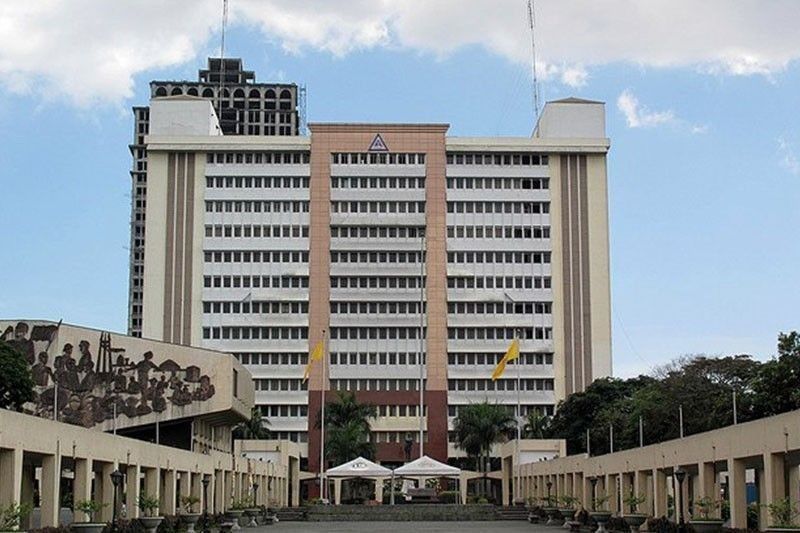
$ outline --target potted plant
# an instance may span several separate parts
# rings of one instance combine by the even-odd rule
[[[194,510],[195,506],[200,503],[200,498],[193,495],[189,495],[183,496],[180,499],[182,507],[182,519],[187,523],[187,533],[193,533],[195,530],[195,526],[201,516],[200,513],[195,513]]]
[[[528,515],[528,522],[534,524],[539,523],[540,514],[536,512],[541,510],[540,506],[537,503],[538,499],[534,497],[530,497],[527,499]]]
[[[594,502],[594,509],[589,512],[589,516],[597,523],[598,527],[595,533],[604,533],[607,531],[605,525],[611,517],[611,512],[605,509],[605,504],[610,500],[610,495],[605,494],[600,494],[595,497]]]
[[[149,496],[145,493],[143,491],[139,496],[137,504],[138,508],[142,511],[143,515],[139,519],[145,529],[150,533],[155,533],[157,528],[163,520],[163,516],[156,516],[155,514],[159,507],[159,498]]]
[[[102,531],[106,524],[102,522],[94,522],[95,515],[106,505],[93,500],[82,500],[74,504],[73,511],[81,511],[85,516],[85,522],[74,522],[71,526],[71,530],[87,533],[99,533]]]
[[[231,504],[230,508],[225,513],[227,520],[232,523],[231,530],[237,530],[241,529],[240,521],[246,509],[250,507],[249,501],[246,499],[241,499],[239,500],[234,500]]]
[[[573,523],[577,507],[580,503],[577,497],[566,495],[560,498],[561,505],[558,507],[558,511],[565,521],[565,528],[569,528],[572,521]]]
[[[638,533],[640,526],[647,520],[647,515],[638,512],[638,506],[646,501],[646,497],[637,495],[632,492],[623,501],[631,511],[628,513],[624,513],[623,517],[630,529],[631,533]]]
[[[795,524],[795,520],[798,516],[797,508],[790,498],[786,497],[767,505],[770,517],[770,525],[766,529],[767,532],[776,532],[797,531],[800,527]]]
[[[19,503],[13,502],[6,507],[0,507],[0,532],[18,531],[22,523],[32,510],[32,505],[25,503]]]
[[[721,507],[721,502],[708,497],[703,497],[694,502],[693,510],[698,514],[695,517],[694,512],[692,518],[689,522],[692,526],[696,533],[716,533],[720,531],[724,522],[722,519],[712,516],[713,512]]]
[[[541,499],[542,503],[542,509],[545,513],[548,519],[545,525],[560,525],[556,519],[558,512],[557,499],[552,496],[546,496]]]

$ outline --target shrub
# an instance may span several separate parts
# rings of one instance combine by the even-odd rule
[[[32,509],[31,505],[26,503],[18,503],[14,502],[6,507],[0,507],[0,531],[7,531],[19,529],[21,521],[25,519],[30,513]]]
[[[200,498],[192,495],[186,496],[181,496],[181,503],[184,509],[187,514],[191,514],[195,506],[200,502]]]
[[[77,502],[74,507],[74,510],[82,512],[87,515],[89,523],[93,521],[96,513],[100,511],[100,510],[107,505],[93,500],[83,500]]]
[[[794,521],[798,514],[796,507],[792,501],[788,497],[776,501],[766,506],[768,510],[774,526],[790,528],[794,526]]]
[[[659,518],[652,518],[647,521],[647,531],[655,533],[678,533],[678,525],[663,516]]]
[[[142,512],[146,516],[154,516],[154,512],[158,509],[160,504],[158,498],[149,496],[145,492],[141,492],[139,496],[137,503],[137,505]]]
[[[439,493],[438,499],[443,503],[457,503],[459,496],[459,491],[443,491]]]

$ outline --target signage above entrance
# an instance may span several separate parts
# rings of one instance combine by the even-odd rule
[[[387,146],[383,140],[380,134],[376,134],[367,151],[374,152],[388,152],[389,150]]]

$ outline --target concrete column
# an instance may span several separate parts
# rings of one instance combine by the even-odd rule
[[[144,493],[151,498],[155,498],[160,501],[161,476],[161,472],[160,468],[157,467],[153,468],[148,468],[144,469]],[[159,508],[158,513],[162,512]]]
[[[128,519],[135,519],[140,517],[140,512],[138,504],[140,493],[140,473],[141,471],[139,465],[135,465],[129,464],[126,468],[126,498],[125,502],[126,508],[126,515]]]
[[[91,500],[92,496],[93,462],[92,458],[82,459],[76,458],[74,461],[74,477],[73,484],[74,506],[82,501]],[[80,511],[75,511],[75,521],[80,522],[86,521],[86,517],[84,513]]]
[[[162,474],[163,480],[163,490],[160,496],[160,514],[167,516],[171,516],[176,514],[176,471],[173,469],[164,469]]]
[[[564,490],[562,496],[570,497],[574,497],[573,482],[573,473],[568,473],[563,475],[564,483]]]
[[[21,447],[14,449],[6,449],[0,450],[0,507],[7,507],[13,503],[18,503],[22,501],[21,493],[23,473],[22,474],[23,460],[23,451]]]
[[[772,453],[766,452],[763,456],[764,473],[763,478],[759,478],[759,501],[762,505],[761,510],[761,518],[760,525],[762,529],[766,526],[775,526],[771,519],[767,506],[785,497],[786,492],[785,475],[785,462],[783,453]],[[796,500],[791,502],[796,506]]]
[[[682,492],[680,501],[681,507],[681,513],[685,522],[690,519],[689,509],[690,493],[690,487],[692,480],[692,476],[687,473],[686,479],[684,481],[681,488]]]
[[[789,496],[792,501],[796,502],[800,500],[800,466],[795,465],[790,468],[788,474],[789,492]]]
[[[41,527],[56,527],[59,525],[60,497],[61,457],[56,453],[55,455],[47,455],[42,458],[42,464],[40,484],[40,493]]]
[[[640,511],[645,513],[651,516],[655,516],[654,504],[653,483],[651,473],[652,472],[645,470],[637,472],[636,485],[636,489],[638,494],[645,497],[645,501],[642,505]]]
[[[714,462],[700,462],[698,465],[698,475],[697,484],[695,490],[695,502],[703,498],[709,498],[714,502],[719,498],[719,494],[716,489],[716,480]],[[719,509],[714,509],[709,517],[716,517],[720,516]]]
[[[222,511],[226,511],[230,509],[233,498],[233,493],[234,473],[229,471],[225,471],[223,476],[224,478],[224,483],[222,505]]]
[[[623,514],[628,514],[633,512],[629,505],[625,504],[624,500],[630,496],[633,490],[633,486],[630,474],[628,472],[620,474],[621,491],[622,511]]]
[[[102,463],[100,474],[100,479],[98,484],[99,500],[103,506],[99,513],[99,517],[94,518],[104,522],[111,522],[113,519],[113,512],[114,486],[111,480],[111,475],[116,469],[118,465],[115,463],[106,463]]]
[[[459,485],[460,499],[462,504],[465,504],[467,500],[467,496],[468,480],[467,476],[462,472],[459,477]]]
[[[638,505],[637,512],[651,515],[651,510],[647,500],[647,477],[645,472],[638,470],[633,473],[633,486],[632,486],[634,494],[638,497],[644,497],[645,501]]]
[[[380,478],[375,481],[375,500],[380,504],[383,500],[383,487],[384,479]]]
[[[612,514],[620,514],[620,503],[618,495],[618,484],[619,478],[617,474],[607,474],[605,483],[607,490],[607,494],[609,497],[608,507]]]
[[[178,499],[177,503],[181,508],[181,512],[186,512],[182,502],[181,503],[180,499],[188,497],[192,495],[192,481],[192,473],[184,471],[180,473],[180,477],[178,483]],[[192,509],[193,512],[196,509]]]
[[[32,465],[23,465],[21,484],[20,503],[26,503],[33,506],[34,502],[34,495],[36,488],[36,468]],[[32,518],[30,515],[19,524],[21,528],[29,529],[33,527]]]
[[[202,474],[198,472],[193,473],[188,473],[189,477],[189,494],[200,501],[194,506],[193,511],[195,512],[202,513],[204,508],[202,478]]]
[[[510,492],[511,488],[510,479],[511,469],[509,465],[510,460],[504,457],[501,461],[501,493],[502,505],[508,506],[510,501]]]
[[[730,501],[731,529],[746,529],[747,525],[747,511],[746,490],[745,467],[744,461],[739,459],[728,458],[728,478]]]
[[[662,470],[655,468],[652,472],[653,500],[654,516],[657,518],[666,517],[668,508],[668,495],[667,476]]]
[[[226,511],[225,498],[225,473],[221,470],[215,470],[215,475],[213,476],[212,483],[213,488],[209,494],[213,494],[213,500],[212,513],[220,513]]]

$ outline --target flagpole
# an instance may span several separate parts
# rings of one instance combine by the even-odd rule
[[[420,374],[419,379],[419,456],[421,458],[424,453],[424,381],[425,367],[423,359],[424,325],[424,318],[423,309],[425,300],[424,296],[425,274],[425,230],[423,229],[422,235],[420,241],[420,273],[419,282],[420,286],[419,315],[420,319],[419,330],[419,349],[418,353]]]
[[[324,451],[325,443],[325,399],[326,377],[327,357],[325,356],[328,347],[326,331],[327,330],[323,329],[323,350],[322,371],[321,396],[321,422],[320,445],[320,471],[321,493],[321,499],[325,500],[327,491],[327,484],[325,478],[325,455]]]
[[[522,354],[518,353],[515,363],[516,369],[516,380],[517,398],[516,415],[517,419],[516,458],[515,462],[516,468],[516,477],[515,500],[519,500],[520,476],[520,450],[521,428],[522,419],[521,412],[521,392],[520,388],[521,382],[520,372],[521,358]],[[518,330],[514,330],[517,331],[515,341],[519,344],[519,337]],[[518,346],[519,353],[522,349]]]

